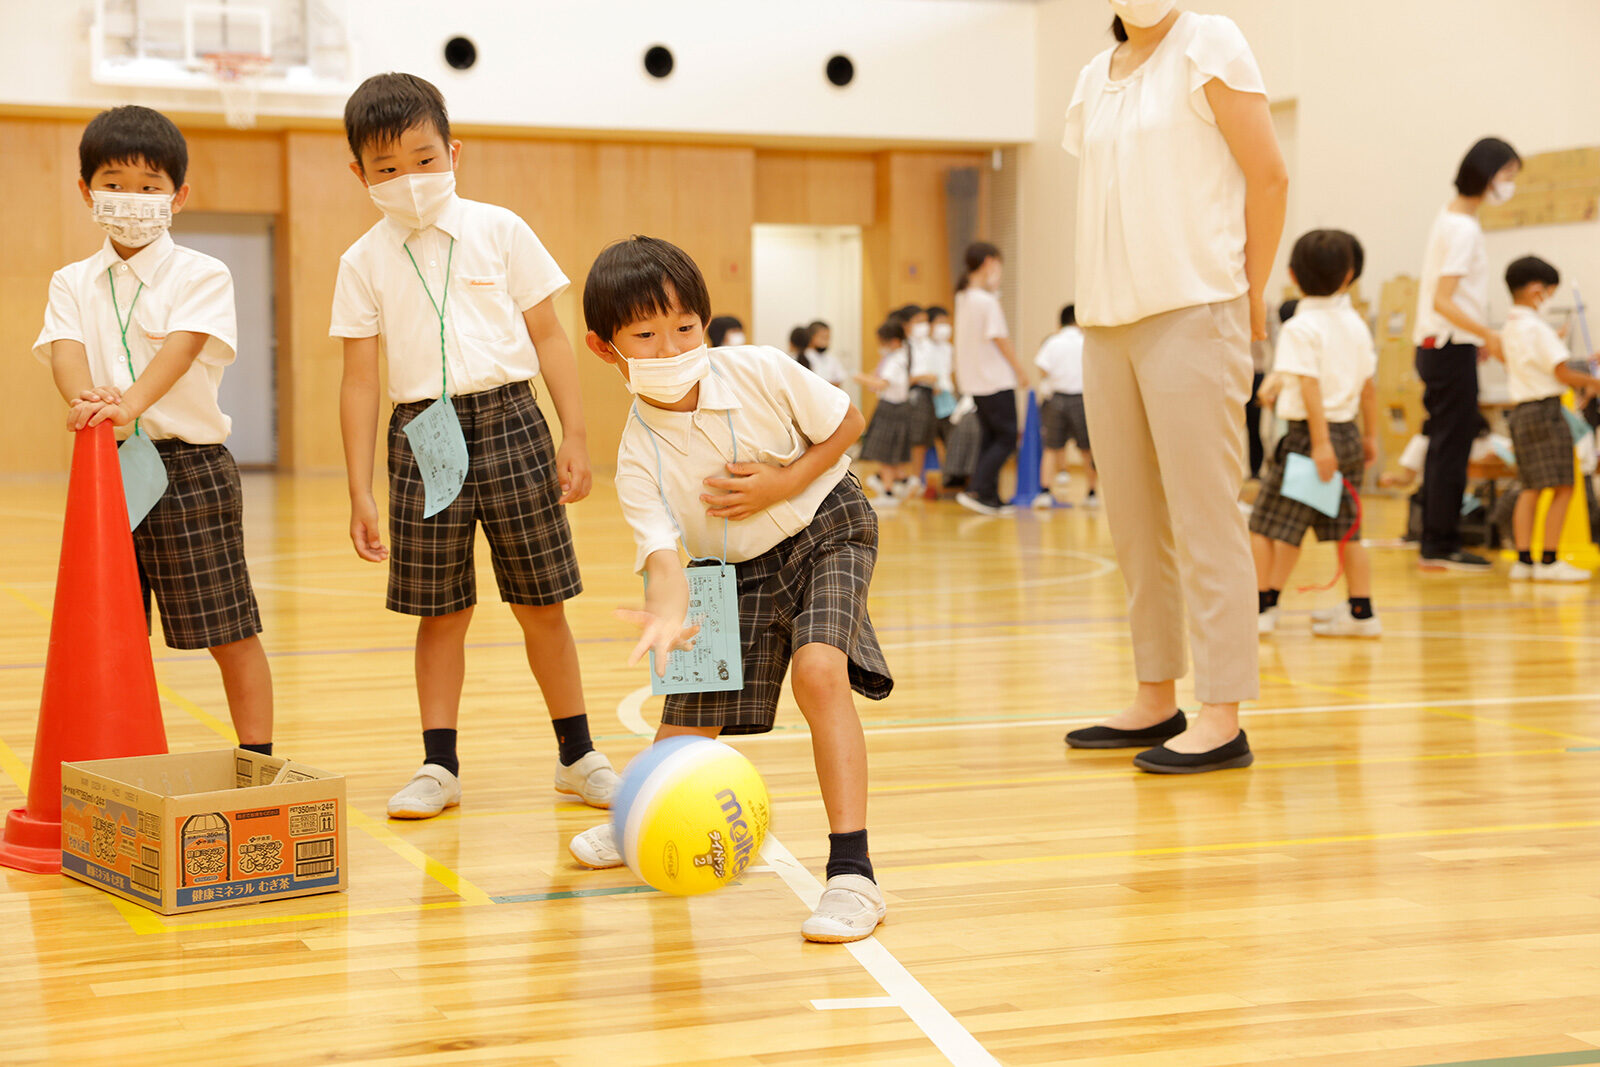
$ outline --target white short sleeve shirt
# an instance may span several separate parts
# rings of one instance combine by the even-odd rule
[[[1486,322],[1489,287],[1489,260],[1484,234],[1477,217],[1443,208],[1436,218],[1430,232],[1423,262],[1413,340],[1419,346],[1432,336],[1440,347],[1447,343],[1481,345],[1485,339],[1461,330],[1451,324],[1433,308],[1440,278],[1450,276],[1460,278],[1452,300],[1465,313],[1480,322]]]
[[[1176,309],[1233,300],[1245,293],[1245,178],[1219,130],[1204,89],[1215,78],[1237,92],[1265,94],[1264,82],[1250,47],[1234,22],[1224,16],[1182,13],[1152,55],[1126,79],[1111,79],[1112,48],[1096,57],[1081,72],[1067,113],[1063,148],[1080,159],[1076,236],[1077,319],[1084,326],[1122,326]]]
[[[841,386],[849,379],[849,375],[841,361],[832,352],[818,352],[809,348],[806,353],[810,366],[810,370],[830,385]]]
[[[208,336],[198,357],[172,387],[142,415],[139,428],[153,439],[177,439],[196,444],[225,443],[232,422],[218,406],[218,389],[225,367],[236,358],[237,329],[232,277],[222,261],[176,244],[167,233],[125,261],[118,256],[108,239],[96,255],[58,270],[51,280],[44,325],[33,347],[37,359],[49,364],[53,341],[70,340],[84,343],[93,384],[127,390],[155,357],[171,332],[192,332]],[[128,324],[126,353],[118,315]],[[133,429],[121,428],[118,436],[127,437]]]
[[[539,360],[521,314],[566,289],[570,282],[524,220],[499,206],[454,197],[434,226],[416,232],[385,217],[341,256],[329,335],[340,338],[379,337],[388,362],[390,401],[404,403],[437,398],[443,393],[447,373],[449,394],[477,393],[538,376]],[[440,322],[434,304],[443,299],[445,307],[443,360],[440,348]]]
[[[986,396],[1017,387],[1015,372],[994,341],[1008,336],[1006,319],[998,298],[994,293],[974,286],[957,292],[954,303],[954,369],[958,385],[963,393],[973,396]]]
[[[1083,394],[1083,358],[1084,338],[1081,330],[1075,326],[1067,326],[1045,340],[1034,362],[1043,374],[1043,390],[1049,394]]]
[[[1562,395],[1567,389],[1554,375],[1554,368],[1569,361],[1572,357],[1567,345],[1555,330],[1535,310],[1519,305],[1512,305],[1502,335],[1507,372],[1509,399],[1516,404]]]
[[[1372,335],[1347,296],[1302,298],[1294,317],[1281,329],[1276,350],[1275,372],[1286,377],[1275,408],[1278,417],[1291,421],[1304,420],[1308,415],[1298,376],[1317,378],[1325,417],[1330,424],[1355,421],[1364,385],[1376,374],[1377,358]]]
[[[755,462],[786,466],[838,429],[850,407],[849,396],[776,349],[757,346],[711,349],[712,371],[701,382],[697,409],[674,413],[637,401],[625,424],[619,445],[615,483],[622,510],[636,542],[635,572],[642,571],[651,553],[677,549],[679,527],[689,554],[702,558],[721,558],[726,525],[727,559],[739,563],[756,557],[809,526],[823,500],[848,473],[850,461],[846,455],[794,497],[741,521],[708,517],[701,495],[715,492],[704,485],[705,478],[725,476],[728,462]]]
[[[877,394],[880,401],[890,403],[906,403],[910,397],[911,362],[913,357],[908,347],[904,346],[892,352],[885,352],[876,370],[876,375],[888,384]]]

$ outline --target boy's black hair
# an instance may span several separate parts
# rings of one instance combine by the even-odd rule
[[[1531,284],[1540,283],[1553,287],[1560,285],[1560,276],[1558,270],[1548,262],[1535,256],[1526,256],[1513,262],[1508,266],[1505,276],[1506,283],[1513,296],[1519,295],[1522,290]]]
[[[1280,324],[1289,322],[1294,316],[1298,308],[1299,300],[1294,298],[1290,298],[1281,303],[1278,310],[1278,315]]]
[[[637,235],[612,243],[601,252],[588,273],[583,293],[583,311],[587,327],[608,342],[629,324],[654,315],[665,315],[679,309],[697,315],[704,324],[710,320],[710,298],[702,273],[689,255],[668,241]]]
[[[906,339],[906,332],[901,322],[891,318],[877,327],[876,334],[878,340],[883,341],[896,340],[904,343]]]
[[[1511,162],[1522,163],[1521,158],[1512,146],[1502,139],[1491,137],[1478,141],[1466,154],[1462,160],[1455,181],[1455,187],[1462,196],[1479,197],[1484,195],[1498,172]]]
[[[970,276],[991,258],[1002,258],[999,248],[992,243],[980,241],[969,244],[964,254],[964,272],[956,288],[957,292],[965,290],[970,283]]]
[[[926,309],[921,306],[914,303],[908,303],[895,312],[895,316],[899,318],[904,322],[908,323],[915,317],[926,313]]]
[[[1304,294],[1312,297],[1331,296],[1344,286],[1353,268],[1354,256],[1353,242],[1349,235],[1341,231],[1324,229],[1310,231],[1297,240],[1291,253],[1289,266]]]
[[[79,147],[80,175],[85,183],[90,183],[98,169],[109,164],[147,164],[149,169],[164,172],[172,181],[176,190],[185,183],[188,159],[186,141],[176,125],[162,113],[146,107],[129,104],[103,111],[89,122],[82,135]]]
[[[824,320],[815,320],[808,324],[807,329],[813,334],[819,330],[828,330],[831,332],[831,325]]]
[[[1075,304],[1067,304],[1061,310],[1059,319],[1062,328],[1075,325]]]
[[[937,318],[949,318],[950,314],[948,310],[942,306],[936,305],[931,305],[925,310],[930,320]]]
[[[737,318],[732,316],[718,316],[711,319],[706,328],[709,343],[711,347],[721,347],[728,332],[736,330],[740,332],[744,331],[743,323]]]
[[[1346,232],[1345,235],[1351,243],[1352,269],[1352,283],[1363,275],[1365,258],[1363,245],[1355,235]]]
[[[1122,20],[1119,16],[1114,16],[1111,28],[1111,32],[1116,40],[1124,43],[1128,41],[1128,36]]]
[[[809,345],[811,333],[809,327],[803,326],[798,326],[791,330],[789,337],[790,348],[801,355]]]
[[[433,84],[413,74],[390,72],[368,77],[348,99],[344,111],[344,123],[349,146],[356,161],[360,164],[362,150],[394,143],[407,131],[422,124],[432,123],[447,149],[451,138],[447,111],[443,96]]]

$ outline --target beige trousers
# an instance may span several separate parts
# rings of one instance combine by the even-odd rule
[[[1164,682],[1185,675],[1185,603],[1192,637],[1197,699],[1204,703],[1232,703],[1257,698],[1259,685],[1256,584],[1246,521],[1236,503],[1246,470],[1244,407],[1252,383],[1248,299],[1180,309],[1123,326],[1086,328],[1084,362],[1086,411],[1111,535],[1128,591],[1136,673],[1139,682]]]

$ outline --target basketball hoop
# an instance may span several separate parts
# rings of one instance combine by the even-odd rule
[[[258,84],[261,75],[270,63],[270,57],[260,53],[220,51],[206,54],[202,57],[211,73],[222,100],[226,120],[229,126],[239,130],[254,127],[257,112]]]

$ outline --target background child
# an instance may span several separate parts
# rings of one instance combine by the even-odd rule
[[[962,392],[973,398],[982,435],[979,455],[966,490],[956,498],[965,507],[981,514],[997,515],[1010,513],[999,494],[999,474],[1017,445],[1016,388],[1028,378],[1014,352],[997,294],[1003,270],[998,247],[985,242],[974,243],[965,251],[965,270],[955,299],[955,363],[957,381]]]
[[[175,243],[166,230],[188,199],[186,139],[167,117],[148,108],[127,105],[102,112],[87,125],[80,142],[80,193],[109,238],[95,255],[58,270],[52,278],[44,326],[33,348],[36,356],[50,365],[58,390],[71,406],[67,427],[76,430],[106,422],[153,442],[167,473],[167,489],[132,533],[148,610],[152,592],[161,617],[164,639],[171,649],[206,649],[218,664],[238,740],[248,750],[271,754],[273,695],[270,667],[259,637],[262,623],[244,557],[241,483],[233,457],[224,443],[232,424],[218,406],[218,389],[225,367],[236,359],[236,319],[232,278],[225,264]]]
[[[862,442],[860,462],[876,464],[879,468],[864,480],[865,486],[876,494],[879,503],[892,505],[909,492],[904,485],[912,452],[912,432],[915,415],[910,400],[910,356],[904,328],[898,321],[890,320],[880,325],[876,332],[880,347],[880,359],[874,375],[854,375],[857,382],[877,393],[878,402]]]
[[[1574,442],[1560,399],[1568,387],[1591,391],[1600,389],[1600,380],[1568,366],[1570,352],[1555,330],[1539,316],[1539,308],[1552,297],[1560,282],[1558,270],[1544,260],[1529,256],[1510,264],[1504,278],[1514,300],[1501,335],[1511,400],[1516,404],[1507,417],[1522,489],[1513,512],[1513,532],[1519,559],[1508,575],[1513,580],[1580,582],[1589,580],[1592,573],[1557,559],[1556,553],[1575,482]],[[1544,549],[1537,563],[1532,557],[1531,542],[1539,495],[1547,489],[1553,493],[1544,523]]]
[[[679,534],[692,558],[725,557],[736,564],[744,686],[741,691],[668,695],[657,740],[681,734],[760,733],[772,730],[783,680],[793,658],[792,690],[811,732],[819,783],[830,827],[826,888],[801,933],[813,941],[844,942],[869,937],[887,910],[868,855],[866,747],[851,691],[882,700],[894,686],[867,613],[867,592],[877,553],[877,518],[850,472],[846,452],[865,422],[843,392],[802,371],[775,349],[707,352],[700,332],[709,304],[704,278],[688,254],[666,242],[638,236],[610,246],[595,260],[583,298],[589,349],[618,369],[637,398],[619,446],[616,485],[637,546],[635,569],[647,575],[645,609],[618,614],[643,630],[630,662],[653,650],[661,672],[673,650],[685,648],[698,628],[685,628],[689,593],[678,551]],[[578,835],[570,844],[574,857],[591,868],[622,864],[609,822]]]
[[[1041,433],[1044,451],[1040,474],[1040,494],[1034,498],[1033,506],[1048,509],[1056,503],[1051,490],[1058,474],[1064,473],[1067,442],[1074,442],[1082,455],[1086,469],[1087,489],[1084,501],[1086,507],[1098,507],[1097,480],[1086,422],[1083,393],[1083,333],[1076,325],[1074,304],[1063,306],[1060,315],[1061,329],[1042,344],[1034,362],[1041,372],[1041,393],[1044,398],[1040,413]]]
[[[428,818],[461,801],[456,729],[465,669],[465,638],[476,600],[473,548],[476,525],[484,527],[499,590],[523,630],[526,655],[552,718],[560,750],[554,787],[595,807],[608,807],[619,778],[590,740],[576,649],[562,604],[582,590],[570,529],[561,506],[586,497],[591,481],[576,364],[552,302],[570,283],[524,221],[507,210],[454,196],[454,169],[461,142],[451,140],[445,103],[435,86],[410,74],[382,74],[365,81],[345,105],[345,125],[355,172],[385,216],[341,257],[330,333],[345,340],[341,416],[352,506],[351,535],[358,556],[373,562],[390,559],[387,607],[419,618],[415,666],[425,754],[425,764],[388,803],[392,818]],[[448,392],[470,461],[459,496],[436,515],[425,516],[426,486],[405,428]],[[380,332],[393,407],[388,436],[391,553],[382,543],[371,485],[377,417]],[[529,384],[542,372],[565,431],[557,452]]]
[[[804,364],[831,385],[843,386],[850,376],[840,360],[829,352],[831,344],[831,327],[820,319],[809,324]]]
[[[939,367],[931,336],[931,329],[926,309],[914,304],[907,304],[892,316],[904,327],[909,358],[910,388],[908,403],[910,411],[909,424],[911,451],[908,475],[904,483],[907,496],[917,495],[924,487],[922,474],[926,466],[928,449],[937,445],[940,437],[941,423],[937,413],[936,397],[939,381]]]
[[[1345,610],[1313,620],[1313,633],[1319,636],[1380,636],[1382,627],[1371,606],[1371,563],[1360,540],[1355,497],[1367,464],[1376,458],[1376,353],[1370,332],[1345,295],[1354,277],[1354,243],[1350,235],[1334,230],[1316,230],[1299,238],[1290,259],[1290,274],[1306,296],[1280,334],[1274,360],[1283,384],[1277,398],[1277,415],[1289,424],[1266,472],[1249,522],[1259,590],[1259,631],[1264,634],[1276,629],[1278,598],[1296,564],[1307,527],[1314,529],[1320,541],[1343,541],[1341,552],[1349,599]],[[1311,457],[1323,482],[1342,476],[1349,484],[1342,492],[1339,514],[1332,518],[1281,493],[1287,458],[1293,452]]]
[[[707,328],[707,334],[713,347],[721,347],[725,345],[735,347],[745,345],[747,340],[742,322],[734,316],[719,316],[711,320]]]

